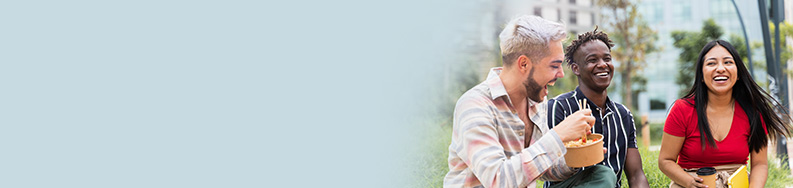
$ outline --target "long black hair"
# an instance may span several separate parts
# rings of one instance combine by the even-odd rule
[[[739,79],[733,87],[732,96],[744,110],[749,119],[750,127],[750,132],[748,140],[749,148],[750,152],[758,152],[762,149],[767,146],[768,138],[775,140],[777,134],[782,134],[786,136],[790,136],[793,129],[788,122],[792,119],[788,115],[787,109],[781,108],[784,113],[783,117],[778,116],[774,110],[774,104],[779,104],[778,101],[758,86],[749,73],[741,58],[733,46],[728,42],[721,40],[715,40],[706,44],[699,54],[696,67],[696,74],[695,81],[692,87],[682,99],[694,99],[698,120],[698,124],[700,135],[701,145],[704,151],[706,144],[716,148],[715,141],[709,125],[706,110],[708,99],[708,89],[704,82],[703,67],[705,56],[711,49],[718,45],[724,47],[732,56],[738,71],[737,75]],[[761,121],[765,122],[768,134],[766,134]]]

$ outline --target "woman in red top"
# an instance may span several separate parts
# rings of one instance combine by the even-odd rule
[[[698,56],[695,83],[685,97],[676,101],[670,111],[665,124],[658,164],[661,171],[673,181],[673,187],[706,187],[701,183],[702,179],[688,173],[702,167],[716,167],[717,170],[734,171],[751,157],[750,187],[764,187],[767,177],[767,144],[769,139],[774,140],[777,134],[790,135],[792,128],[774,113],[772,104],[776,101],[756,84],[732,45],[724,40],[716,40],[706,44]],[[717,180],[717,184],[725,182],[727,180]],[[791,119],[786,115],[786,120]]]

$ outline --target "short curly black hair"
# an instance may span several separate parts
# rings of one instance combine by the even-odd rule
[[[613,42],[609,39],[608,34],[601,31],[597,31],[598,27],[597,27],[592,31],[586,32],[582,34],[577,35],[577,39],[573,40],[570,45],[566,49],[565,60],[570,67],[574,62],[573,58],[576,50],[582,45],[587,42],[593,40],[599,40],[603,42],[608,46],[609,50],[614,46]]]

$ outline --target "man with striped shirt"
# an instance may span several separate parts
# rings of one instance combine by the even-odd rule
[[[584,99],[591,108],[592,113],[596,120],[591,132],[602,134],[604,145],[608,151],[603,161],[597,164],[609,167],[619,179],[614,186],[621,187],[620,180],[624,168],[630,187],[650,187],[642,169],[641,158],[637,148],[635,136],[635,128],[632,114],[624,105],[611,101],[607,95],[607,89],[610,84],[614,70],[611,60],[610,49],[613,45],[607,34],[596,30],[587,32],[578,36],[567,49],[566,60],[573,72],[578,78],[578,87],[573,91],[562,94],[548,101],[549,105],[548,118],[549,128],[554,128],[566,117],[580,110],[578,105]],[[567,182],[546,182],[545,186],[559,186],[566,187]]]
[[[492,68],[486,80],[463,94],[456,104],[453,119],[453,129],[448,159],[449,171],[444,179],[444,187],[535,187],[536,180],[559,181],[566,179],[574,174],[576,169],[567,167],[563,158],[566,151],[563,142],[571,141],[586,134],[595,120],[590,110],[582,110],[574,113],[562,120],[553,129],[549,129],[546,121],[547,103],[543,102],[547,94],[547,85],[551,85],[564,75],[562,69],[564,56],[561,42],[566,36],[564,25],[533,16],[522,16],[511,21],[504,29],[499,36],[504,67]],[[588,169],[578,173],[591,174],[589,187],[609,187],[616,182],[616,178],[608,167]]]

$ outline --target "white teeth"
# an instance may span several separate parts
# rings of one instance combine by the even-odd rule
[[[609,74],[607,72],[604,72],[596,74],[596,76],[605,76]]]
[[[717,81],[721,81],[726,80],[729,78],[725,76],[717,76],[719,77],[715,77],[714,80]]]

